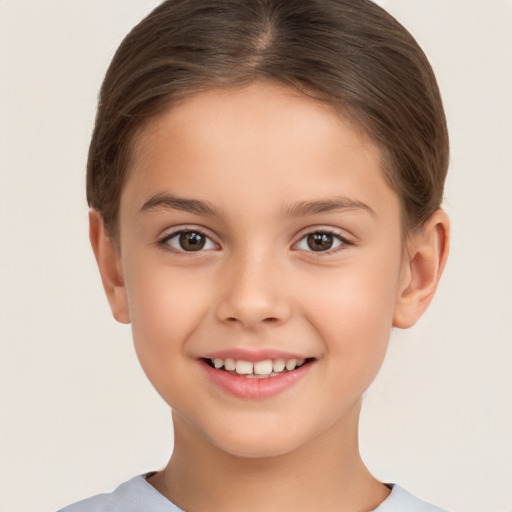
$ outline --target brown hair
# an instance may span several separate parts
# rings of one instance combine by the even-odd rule
[[[419,228],[441,204],[448,161],[448,134],[439,90],[431,67],[423,52],[409,32],[384,10],[369,0],[167,0],[157,7],[126,36],[112,60],[101,89],[97,117],[89,152],[87,171],[87,198],[90,206],[99,211],[111,236],[116,237],[120,197],[136,135],[150,119],[187,95],[216,87],[244,85],[259,80],[268,80],[292,86],[338,107],[374,141],[382,151],[385,177],[401,199],[403,220],[406,230]]]

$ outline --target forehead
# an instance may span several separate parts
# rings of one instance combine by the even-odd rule
[[[243,198],[258,196],[269,205],[275,200],[292,201],[312,196],[347,195],[373,195],[376,200],[381,193],[392,194],[383,176],[380,152],[372,141],[352,125],[331,105],[311,98],[294,89],[272,84],[257,83],[243,88],[228,88],[199,93],[182,101],[150,121],[137,138],[132,166],[123,195],[125,204],[129,199],[141,202],[153,193],[170,192],[187,197],[209,196],[219,189],[218,199],[236,204],[236,198],[240,198],[239,206],[243,206]]]

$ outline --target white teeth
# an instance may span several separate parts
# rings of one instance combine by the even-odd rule
[[[234,371],[236,367],[236,364],[234,359],[233,359],[228,358],[224,360],[224,366],[225,370],[230,371]]]
[[[244,375],[248,375],[253,373],[253,363],[251,362],[241,360],[237,360],[236,363],[236,367],[235,369],[236,373]]]
[[[283,359],[276,359],[273,363],[273,371],[276,372],[281,372],[285,369],[286,365],[286,361]]]
[[[253,375],[265,377],[266,376],[274,376],[286,370],[291,371],[303,365],[307,361],[303,358],[286,360],[282,358],[278,358],[274,360],[269,359],[256,362],[251,362],[243,360],[236,360],[232,358],[228,358],[224,359],[220,358],[213,358],[211,362],[214,368],[219,369],[223,368],[227,371],[231,372],[235,372],[240,375]]]
[[[272,360],[263,360],[265,361],[261,361],[254,363],[254,373],[257,375],[269,375],[272,373],[273,369],[273,365]]]
[[[291,371],[295,369],[297,365],[297,359],[291,359],[286,362],[286,369],[289,371]]]

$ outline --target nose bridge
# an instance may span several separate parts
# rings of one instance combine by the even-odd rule
[[[233,253],[227,261],[224,276],[217,306],[217,316],[222,321],[240,324],[248,328],[254,328],[263,323],[276,323],[284,321],[291,314],[291,304],[286,290],[282,265],[277,255],[271,250],[256,249],[249,243],[244,247]]]

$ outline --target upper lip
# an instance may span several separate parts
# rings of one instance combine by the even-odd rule
[[[309,356],[297,353],[270,348],[268,349],[260,349],[235,348],[231,349],[226,349],[205,354],[202,358],[207,359],[213,359],[217,358],[222,359],[229,359],[242,360],[250,362],[256,362],[264,360],[268,360],[283,359],[287,360],[296,359],[306,359],[311,357]]]

